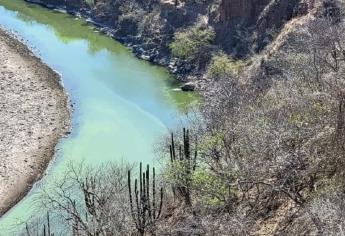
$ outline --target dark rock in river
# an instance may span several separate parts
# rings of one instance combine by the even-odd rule
[[[184,91],[194,91],[196,88],[196,83],[194,82],[188,82],[186,83],[181,86],[181,90]]]

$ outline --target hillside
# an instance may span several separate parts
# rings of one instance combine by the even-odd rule
[[[72,204],[72,209],[62,204],[59,209],[74,219],[67,223],[79,232],[102,232],[89,235],[118,235],[136,232],[140,235],[343,235],[345,216],[344,176],[345,98],[344,70],[345,66],[345,26],[344,7],[342,1],[328,0],[249,0],[192,1],[96,0],[94,2],[39,0],[39,3],[51,8],[61,8],[72,14],[83,16],[99,27],[101,31],[131,47],[138,57],[166,66],[184,83],[184,90],[198,89],[204,100],[200,110],[188,129],[174,132],[161,147],[160,156],[167,159],[157,184],[154,170],[140,166],[138,179],[132,180],[134,169],[128,169],[128,177],[122,168],[117,166],[118,177],[111,176],[118,183],[114,185],[97,174],[76,184],[85,197],[86,217],[78,216],[78,207]],[[114,197],[101,198],[108,188],[115,191]],[[111,210],[122,216],[122,221],[110,214]],[[118,202],[124,203],[118,209],[109,207]],[[48,196],[49,203],[55,197]],[[108,168],[103,173],[112,173]]]
[[[82,16],[99,27],[101,31],[131,47],[136,55],[141,58],[167,67],[183,81],[194,80],[198,81],[205,74],[207,64],[212,60],[212,56],[225,52],[230,58],[239,59],[248,59],[253,55],[260,52],[275,39],[285,24],[296,17],[304,16],[315,7],[314,1],[296,0],[292,1],[286,0],[204,0],[168,1],[152,0],[148,1],[136,0],[97,0],[93,1],[75,0],[64,1],[60,0],[28,0],[52,8],[64,9],[71,14]],[[209,41],[188,58],[172,51],[170,46],[177,34],[186,30],[200,27],[204,30],[211,29],[213,34]]]

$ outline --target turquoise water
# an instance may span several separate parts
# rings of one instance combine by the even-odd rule
[[[153,146],[162,136],[182,118],[187,106],[196,100],[195,95],[173,90],[174,86],[173,78],[163,69],[135,58],[128,49],[115,41],[95,31],[92,26],[81,20],[62,13],[53,12],[38,6],[28,4],[20,0],[0,0],[0,24],[7,29],[14,31],[30,45],[39,56],[50,66],[61,74],[64,85],[73,105],[73,129],[71,135],[60,142],[57,148],[56,156],[41,184],[46,184],[60,174],[70,161],[83,161],[90,164],[98,164],[110,161],[126,160],[133,162],[140,162],[155,164]],[[38,212],[31,197],[41,190],[35,186],[31,193],[4,216],[0,220],[0,235],[15,235],[17,225],[25,221],[31,216]]]

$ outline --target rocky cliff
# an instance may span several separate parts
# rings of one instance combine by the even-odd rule
[[[265,46],[271,42],[286,22],[290,20],[295,16],[307,13],[311,5],[301,0],[222,0],[219,7],[219,17],[214,19],[214,24],[217,31],[217,42],[222,45],[223,49],[229,53],[234,53],[239,56],[245,56],[252,51],[258,52],[265,48]]]
[[[310,9],[314,7],[314,0],[215,0],[203,1],[189,0],[179,1],[155,0],[146,1],[138,0],[96,0],[92,3],[81,0],[26,0],[50,7],[65,8],[70,14],[79,14],[101,28],[101,31],[133,48],[134,53],[139,57],[168,67],[181,78],[186,78],[187,74],[202,75],[204,68],[194,68],[181,61],[172,58],[169,47],[175,32],[201,22],[215,29],[216,35],[214,46],[234,57],[248,58],[253,54],[261,51],[278,35],[284,24],[297,16],[307,14]]]

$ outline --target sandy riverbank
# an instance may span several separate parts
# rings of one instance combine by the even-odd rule
[[[41,177],[54,154],[54,149],[59,139],[65,135],[70,129],[70,117],[68,99],[60,83],[60,76],[34,56],[26,46],[14,37],[0,29],[0,216],[8,210],[22,198],[30,189],[33,183]]]

